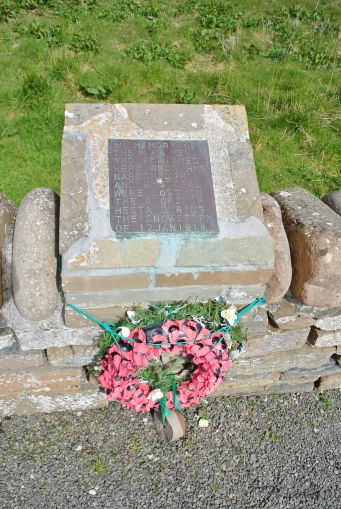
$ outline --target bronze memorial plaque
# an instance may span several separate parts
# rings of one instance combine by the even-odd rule
[[[109,139],[109,170],[111,227],[116,232],[185,232],[194,231],[207,232],[218,231],[216,210],[208,146],[207,140],[184,141],[180,140],[153,140]]]

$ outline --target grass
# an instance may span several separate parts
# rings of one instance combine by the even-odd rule
[[[305,187],[318,196],[340,187],[341,167],[340,135],[341,127],[341,44],[340,31],[341,5],[338,0],[304,0],[299,7],[291,0],[270,0],[258,2],[242,0],[235,6],[223,0],[165,0],[158,2],[146,0],[1,0],[0,5],[0,48],[3,71],[0,77],[0,104],[1,192],[6,193],[17,205],[28,191],[38,186],[51,187],[59,194],[61,141],[64,118],[64,107],[66,102],[132,102],[246,104],[249,126],[260,187],[262,191],[269,192],[277,188],[298,185]]]

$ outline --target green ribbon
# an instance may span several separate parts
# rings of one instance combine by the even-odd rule
[[[167,397],[166,393],[161,399],[160,402],[160,406],[162,417],[162,423],[164,427],[166,421],[166,417],[170,416],[171,414],[170,410],[166,407]]]
[[[178,400],[177,393],[177,385],[175,381],[174,382],[173,380],[172,385],[173,401],[174,409],[178,410],[181,414],[181,408]]]

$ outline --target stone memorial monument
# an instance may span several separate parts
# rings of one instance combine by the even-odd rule
[[[247,303],[264,293],[264,287],[272,275],[274,260],[271,240],[262,220],[262,206],[248,133],[246,113],[244,106],[131,104],[99,105],[71,104],[66,107],[62,155],[62,175],[59,243],[62,260],[62,290],[65,294],[65,302],[73,304],[100,320],[115,322],[126,310],[137,304],[145,305],[153,301],[171,301],[197,298],[202,300],[224,296],[227,302],[239,304]],[[93,326],[92,322],[65,305],[65,323],[69,328]]]

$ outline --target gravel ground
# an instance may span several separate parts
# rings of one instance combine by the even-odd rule
[[[204,400],[201,406],[184,411],[187,429],[185,437],[171,445],[158,441],[150,414],[134,414],[114,402],[107,409],[78,412],[62,412],[4,419],[0,425],[0,509],[72,508],[169,509],[263,508],[336,509],[341,507],[341,494],[339,490],[341,460],[338,454],[338,445],[341,434],[341,391],[333,390],[319,397],[317,393],[239,398],[219,398]],[[210,425],[206,428],[198,428],[198,412],[210,416]]]

